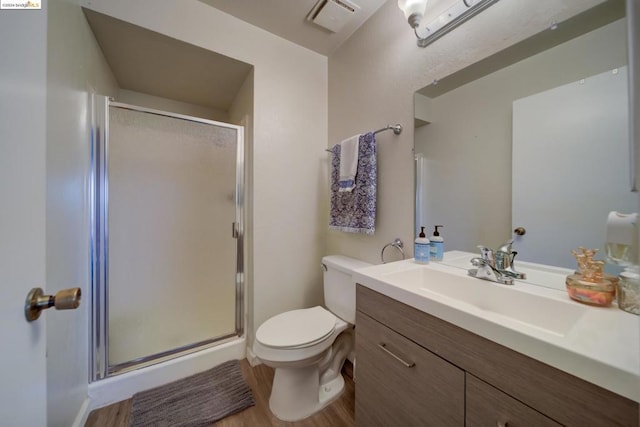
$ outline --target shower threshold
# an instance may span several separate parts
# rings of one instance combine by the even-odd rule
[[[146,356],[118,364],[109,366],[107,372],[107,378],[145,367],[168,361],[177,358],[220,345],[236,340],[241,337],[237,334],[233,333],[190,344],[170,350]]]

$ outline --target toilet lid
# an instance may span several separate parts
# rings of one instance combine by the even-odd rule
[[[334,329],[336,321],[335,315],[320,306],[311,308],[289,311],[275,316],[269,319],[260,326],[256,333],[256,339],[262,344],[266,346],[279,348],[294,347],[299,347],[322,340],[332,333]]]

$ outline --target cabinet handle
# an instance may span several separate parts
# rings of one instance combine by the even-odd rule
[[[388,349],[386,348],[386,344],[381,342],[378,346],[384,351],[398,361],[404,365],[405,367],[410,368],[415,366],[415,363],[411,362],[407,362],[400,357],[395,354]]]
[[[507,421],[503,422],[501,421],[497,421],[496,426],[497,427],[508,427],[508,423]]]

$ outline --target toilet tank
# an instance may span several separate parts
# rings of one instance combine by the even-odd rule
[[[324,292],[325,306],[334,314],[349,323],[355,324],[355,284],[352,280],[351,273],[356,269],[371,266],[372,264],[352,258],[340,255],[323,256],[322,262],[324,266]]]

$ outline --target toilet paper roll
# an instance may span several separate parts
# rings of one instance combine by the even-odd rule
[[[624,214],[614,211],[613,211],[608,214],[607,224],[606,243],[618,244],[631,246],[635,246],[636,238],[636,228],[638,220],[638,213]]]

